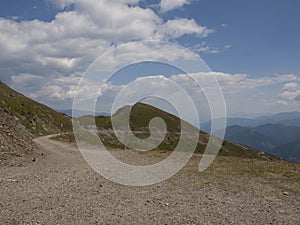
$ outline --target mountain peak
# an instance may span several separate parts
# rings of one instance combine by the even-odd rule
[[[142,103],[139,103],[132,106],[127,106],[119,109],[113,116],[114,117],[122,116],[123,111],[129,107],[131,107],[130,120],[129,122],[130,128],[136,136],[143,139],[150,136],[149,127],[149,123],[152,118],[158,117],[164,120],[164,121],[167,126],[167,132],[163,141],[156,149],[160,150],[171,151],[175,149],[180,137],[181,125],[184,124],[191,127],[191,132],[197,132],[199,136],[198,143],[194,152],[200,153],[204,153],[209,138],[209,134],[199,130],[176,116],[150,105]],[[124,147],[115,136],[111,122],[111,117],[101,116],[96,116],[95,121],[99,131],[99,135],[101,139],[107,147],[120,148]],[[262,159],[262,153],[251,148],[225,141],[224,141],[218,155],[228,156],[232,156],[248,158],[255,158]],[[277,158],[267,154],[264,154],[264,158],[273,159]]]

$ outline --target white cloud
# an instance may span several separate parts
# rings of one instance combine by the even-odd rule
[[[293,102],[294,100],[299,101],[300,99],[300,79],[297,81],[299,81],[298,83],[296,82],[290,82],[285,84],[282,89],[283,90],[282,93],[280,93],[278,97],[279,97],[281,103],[286,105],[290,102]]]
[[[220,84],[230,113],[245,112],[243,113],[268,112],[274,111],[274,109],[279,109],[282,104],[282,110],[295,110],[299,107],[300,85],[300,77],[292,74],[269,77],[252,77],[246,74],[232,74],[220,72],[207,72],[209,73],[181,74],[174,75],[168,78],[179,84],[196,102],[197,107],[202,111],[202,118],[207,118],[209,114],[209,106],[206,101],[204,93],[205,89],[201,90],[193,81],[191,77],[199,82],[206,81],[208,76],[214,76]],[[47,98],[47,103],[56,108],[67,108],[71,105],[73,97],[75,93],[79,77],[60,77],[49,80],[42,76],[27,74],[22,74],[18,76],[13,76],[13,80],[15,88],[24,90],[29,92],[31,97],[43,102]],[[166,80],[163,76],[156,76],[152,77],[147,77],[148,81],[131,87],[131,92],[127,95],[133,95],[139,92],[149,92],[154,93],[163,86],[168,87]],[[102,91],[102,106],[101,111],[105,110],[109,111],[112,103],[117,95],[124,87],[124,85],[113,85],[109,82]],[[81,87],[79,96],[83,96],[88,99],[95,96],[92,96],[99,91],[99,86],[94,82],[84,79]],[[180,93],[172,89],[172,95],[180,100]],[[216,90],[215,85],[211,83],[211,89]],[[204,87],[209,88],[210,83],[206,83]],[[86,100],[82,99],[83,103]],[[182,102],[183,106],[186,103]]]
[[[281,99],[277,100],[277,104],[285,106],[287,105],[287,102],[283,100],[279,100]]]
[[[229,26],[229,24],[223,24],[225,23],[221,24],[221,26],[223,29],[227,29]]]
[[[277,76],[254,77],[252,77],[246,74],[233,74],[221,72],[207,72],[203,73],[201,72],[199,73],[191,74],[195,79],[199,79],[199,81],[204,80],[209,76],[213,76],[217,79],[221,86],[223,90],[224,91],[228,93],[239,93],[239,92],[257,88],[262,87],[266,87],[271,86],[277,84],[283,84],[287,82],[294,81],[299,81],[300,77],[296,75],[292,74],[284,74]],[[183,76],[187,76],[185,75],[180,75]]]
[[[193,19],[178,18],[165,21],[150,8],[142,8],[138,6],[139,0],[51,0],[59,9],[69,8],[69,11],[60,11],[51,22],[45,22],[37,20],[17,22],[11,19],[0,18],[0,67],[1,79],[7,80],[12,77],[12,86],[21,92],[55,108],[70,108],[79,77],[96,58],[104,53],[113,46],[130,41],[151,39],[158,40],[169,40],[178,38],[184,35],[195,35],[199,37],[205,37],[215,31],[200,25]],[[218,72],[193,74],[203,77],[213,75],[217,77],[226,96],[229,106],[236,111],[241,106],[246,111],[254,110],[259,108],[271,111],[273,106],[279,103],[289,107],[299,100],[299,76],[291,74],[269,77],[251,77],[246,74],[233,74]],[[105,57],[102,62],[102,68],[111,69],[117,63],[121,62],[125,63],[141,59],[146,55],[150,58],[159,60],[166,59],[173,61],[184,59],[190,59],[198,57],[179,48],[168,46],[160,46],[155,49],[138,42],[125,49],[116,57]],[[162,0],[160,4],[161,12],[166,12],[182,6],[191,2],[184,0]],[[191,85],[187,77],[183,75],[175,75],[171,78],[177,81],[192,93],[199,94],[199,88]],[[92,81],[85,81],[84,88],[80,91],[97,93],[98,88]],[[212,53],[221,51],[203,44],[198,46],[198,51]],[[106,88],[112,97],[121,87],[110,86]],[[281,88],[271,91],[276,85]],[[224,45],[224,49],[230,47]],[[246,100],[250,103],[244,104]],[[249,96],[250,91],[253,95]]]
[[[244,74],[232,74],[220,72],[208,72],[202,73],[189,74],[201,84],[202,82],[207,90],[202,89],[205,93],[209,88],[213,91],[217,88],[213,83],[211,84],[207,83],[208,77],[213,75],[218,81],[224,94],[227,106],[228,113],[258,113],[286,111],[290,110],[291,111],[299,109],[300,106],[298,101],[300,93],[300,76],[293,74],[284,74],[276,76],[254,77]],[[188,89],[191,93],[199,91],[199,87],[192,86],[188,75],[182,74],[172,76],[172,79]],[[298,84],[297,88],[295,84]]]
[[[209,72],[211,73],[183,74],[172,75],[169,79],[175,82],[188,93],[195,103],[198,110],[201,114],[200,116],[202,121],[209,119],[210,112],[208,103],[205,97],[205,93],[208,89],[217,90],[215,83],[203,83],[210,76],[215,76],[219,82],[224,94],[227,107],[229,113],[250,113],[275,112],[281,109],[285,111],[288,110],[296,110],[299,106],[299,102],[293,100],[299,99],[300,91],[288,92],[286,91],[281,94],[281,90],[292,80],[300,79],[300,77],[295,75],[282,75],[271,77],[262,77],[258,78],[252,77],[246,74],[231,74],[219,72]],[[167,79],[161,75],[156,76],[149,76],[146,78],[137,78],[126,92],[122,92],[122,97],[127,100],[137,96],[138,94],[142,96],[146,93],[151,93],[151,96],[155,96],[156,93],[164,93],[170,98],[177,99],[181,106],[186,106],[181,90],[170,86]],[[110,109],[112,103],[118,94],[125,86],[108,84],[103,90],[103,94],[104,98],[102,100],[106,110]],[[152,100],[151,103],[162,109],[166,106],[156,101]],[[206,87],[202,89],[192,80],[198,77],[198,81]],[[273,89],[278,86],[280,89]],[[120,107],[123,105],[117,105]]]
[[[46,22],[38,20],[22,21],[0,18],[0,66],[1,80],[9,83],[20,92],[37,100],[56,108],[71,107],[74,88],[78,79],[93,61],[116,45],[132,41],[145,40],[167,40],[174,39],[186,34],[196,35],[200,37],[207,36],[212,30],[197,24],[194,20],[180,18],[164,22],[162,18],[149,8],[142,8],[138,6],[139,0],[48,0],[61,10],[52,21]],[[112,69],[115,64],[121,62],[131,62],[148,56],[152,59],[159,60],[163,59],[176,60],[198,57],[179,48],[167,46],[163,46],[153,49],[141,43],[132,44],[115,58],[106,58],[102,60],[102,68]]]
[[[200,53],[201,56],[201,53],[216,54],[217,54],[224,51],[229,50],[227,49],[231,48],[231,45],[224,45],[222,48],[209,46],[205,41],[201,41],[203,42],[196,44],[193,48],[194,51]]]
[[[194,114],[190,109],[190,102],[186,99],[194,99],[197,107],[201,108],[201,118],[203,119],[209,116],[208,105],[205,109],[205,102],[201,102],[204,96],[197,86],[190,80],[186,79],[185,83],[178,83],[174,76],[170,79],[168,79],[162,75],[158,75],[154,76],[140,77],[134,80],[128,85],[115,85],[108,83],[102,87],[101,98],[98,102],[98,107],[96,107],[98,111],[110,111],[113,103],[115,104],[113,110],[115,110],[126,105],[133,104],[137,100],[143,99],[143,101],[150,102],[157,107],[158,107],[173,113],[177,112],[169,105],[171,105],[177,109],[185,109],[183,116],[185,120],[189,120],[191,122],[195,122],[195,120],[190,120],[190,116]],[[144,99],[145,96],[150,98]],[[176,86],[174,82],[178,84]],[[120,98],[117,98],[118,94]],[[118,92],[122,91],[121,94]]]
[[[291,83],[287,83],[283,86],[283,90],[288,91],[296,91],[300,89],[300,85],[299,84],[294,82],[289,82]]]
[[[204,41],[200,43],[195,45],[193,49],[195,50],[193,51],[199,52],[201,55],[201,53],[205,53],[216,54],[220,52],[221,50],[217,48],[213,48],[208,45],[206,45],[208,44]]]
[[[190,0],[161,0],[160,5],[159,3],[160,9],[160,11],[163,13],[179,8],[181,8],[183,5],[188,4],[192,1]]]
[[[206,36],[214,31],[203,26],[198,25],[195,21],[194,19],[190,19],[178,18],[180,19],[169,20],[164,24],[160,26],[160,32],[163,36],[164,37],[173,38],[177,38],[182,36],[186,34],[195,34],[202,37],[206,37]]]
[[[200,58],[196,53],[192,53],[188,50],[179,46],[165,42],[159,43],[161,42],[133,42],[125,45],[115,50],[115,54],[107,54],[103,57],[99,58],[95,63],[97,66],[97,70],[112,71],[116,69],[116,67],[125,66],[134,62],[139,62],[140,60],[147,61],[167,61],[171,63],[175,61],[180,61],[196,60]]]
[[[35,74],[46,77],[50,79],[62,76],[78,75],[83,73],[94,60],[115,45],[130,41],[143,40],[168,40],[176,38],[186,34],[192,34],[201,37],[207,36],[212,30],[199,25],[193,20],[184,19],[180,18],[164,22],[154,11],[149,8],[142,8],[138,6],[139,0],[48,0],[60,9],[69,8],[69,11],[63,11],[58,13],[52,21],[48,22],[36,20],[20,22],[8,19],[0,18],[0,46],[1,50],[0,55],[0,65],[1,79],[8,81],[11,75],[30,74]],[[170,49],[165,48],[157,55],[160,57],[165,54],[171,55]],[[142,49],[136,48],[136,55],[146,54],[145,48]],[[73,3],[73,7],[69,6]],[[173,52],[177,57],[177,53]]]
[[[43,78],[37,75],[31,74],[21,74],[17,76],[12,76],[12,81],[13,79],[14,83],[18,83],[20,84],[28,82],[30,80],[36,79],[37,80],[41,79]]]
[[[16,76],[12,76],[12,81],[13,79],[14,86],[17,90],[21,89],[23,90],[30,91],[29,97],[34,98],[44,97],[48,96],[51,100],[51,98],[55,98],[57,100],[63,100],[71,96],[64,94],[69,91],[68,90],[69,88],[64,90],[65,87],[71,85],[70,88],[78,83],[79,79],[77,78],[70,78],[72,77],[64,78],[60,78],[48,80],[47,78],[41,76],[30,74],[23,74]],[[38,87],[42,86],[42,88],[41,89]],[[53,90],[53,92],[51,91],[49,90]]]
[[[96,4],[100,2],[104,4],[110,3],[111,4],[123,4],[125,5],[130,4],[134,5],[140,2],[140,0],[101,0],[97,1],[93,0],[84,0],[86,1],[78,0],[45,0],[55,5],[60,9],[63,9],[67,7],[72,4],[77,4],[74,6],[77,6],[81,4],[86,5]]]

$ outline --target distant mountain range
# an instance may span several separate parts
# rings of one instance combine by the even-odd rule
[[[296,162],[300,162],[300,112],[294,111],[296,112],[288,112],[280,113],[268,116],[263,116],[252,119],[246,118],[228,118],[225,139],[229,141],[245,145],[277,156],[290,161]],[[201,129],[207,132],[210,132],[210,122],[201,124]]]
[[[76,116],[92,115],[99,116],[108,116],[112,115],[110,113],[102,112],[91,112],[80,110],[75,110],[74,112]],[[73,110],[71,109],[63,109],[65,110],[58,109],[57,111],[61,113],[63,113],[71,117],[72,117]]]
[[[272,115],[262,116],[254,118],[228,118],[226,131],[225,140],[247,146],[276,156],[294,162],[300,162],[300,112],[296,111],[294,112],[284,112]],[[210,133],[211,122],[208,122],[201,124],[201,130]],[[94,112],[76,111],[76,115],[94,115]],[[94,116],[101,116],[110,117],[109,113],[96,112]],[[58,110],[72,117],[72,109],[67,110]]]
[[[142,139],[148,138],[150,135],[149,124],[152,118],[158,117],[164,120],[167,127],[167,132],[163,141],[155,148],[156,150],[173,151],[176,147],[179,141],[180,137],[181,126],[189,127],[191,134],[185,134],[186,142],[188,144],[191,137],[197,132],[199,132],[199,137],[195,152],[203,154],[209,139],[209,135],[188,123],[188,122],[181,120],[177,117],[167,112],[147,104],[142,103],[138,103],[131,107],[129,126],[134,135]],[[124,106],[115,112],[115,114],[111,116],[84,116],[77,118],[86,129],[94,129],[93,126],[94,122],[96,123],[97,131],[104,145],[110,148],[124,148],[124,146],[115,135],[115,132],[112,127],[111,118],[114,118],[114,121],[122,127],[127,127],[127,123],[123,124],[124,113],[129,106]],[[267,159],[272,160],[277,160],[278,158],[272,155],[260,152],[255,149],[226,141],[224,141],[219,152],[219,155],[224,156],[231,156],[247,158]],[[160,132],[161,128],[153,126],[155,131]],[[126,133],[124,133],[124,138],[126,138]]]
[[[287,126],[296,126],[300,127],[300,112],[296,111],[294,112],[285,112],[272,115],[268,116],[263,116],[255,118],[244,118],[236,117],[238,118],[231,117],[227,118],[227,127],[231,126],[236,125],[247,127],[254,127],[259,126],[265,124],[279,124]],[[210,120],[201,124],[201,129],[207,132],[210,132],[211,124]]]

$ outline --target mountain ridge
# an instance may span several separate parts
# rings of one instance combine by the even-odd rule
[[[245,127],[237,125],[230,126],[226,128],[225,138],[223,139],[251,147],[268,153],[289,161],[294,162],[300,162],[300,136],[299,138],[300,131],[300,127],[290,127],[278,124],[265,124],[260,126],[254,127]]]
[[[294,112],[283,112],[266,116],[261,116],[253,118],[235,117],[228,117],[227,120],[227,127],[231,126],[236,125],[247,127],[253,127],[260,126],[260,125],[272,123],[273,124],[279,124],[289,126],[296,126],[300,127],[300,112],[296,111],[292,111]],[[211,121],[207,121],[203,123],[202,122],[201,127],[205,132],[210,132],[211,125]],[[221,119],[216,119],[216,121],[220,120]]]
[[[164,120],[167,126],[167,131],[166,136],[163,142],[158,146],[157,146],[156,150],[165,150],[170,151],[174,150],[179,139],[180,135],[180,123],[188,123],[184,121],[180,121],[180,119],[174,115],[147,104],[142,103],[138,103],[131,107],[130,122],[130,128],[137,137],[142,138],[146,138],[150,135],[148,126],[151,119],[155,117],[159,117]],[[219,154],[223,156],[233,156],[255,158],[263,158],[276,159],[276,157],[263,153],[252,148],[243,146],[226,141],[224,141],[220,150]],[[101,139],[108,147],[119,148],[125,148],[116,137],[112,128],[111,118],[107,116],[96,116],[95,119],[96,125],[98,129],[98,133]],[[194,131],[198,130],[199,134],[198,144],[195,150],[196,153],[204,153],[205,148],[209,138],[209,135],[205,132],[198,129],[189,124]],[[113,117],[121,113],[124,108],[130,106],[126,106],[116,111]]]
[[[37,102],[19,93],[1,82],[0,85],[0,108],[5,112],[17,118],[18,118],[19,122],[24,125],[26,129],[36,136],[40,136],[54,133],[59,132],[63,129],[66,130],[71,130],[71,122],[70,118],[66,115],[59,113],[47,106]]]

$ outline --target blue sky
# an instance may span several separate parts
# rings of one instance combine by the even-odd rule
[[[296,0],[274,0],[252,1],[230,0],[226,1],[206,0],[192,0],[164,1],[156,0],[146,1],[130,0],[107,2],[103,0],[98,1],[90,0],[86,1],[72,0],[29,0],[25,1],[9,0],[3,0],[0,4],[0,47],[4,49],[0,58],[0,78],[14,88],[35,99],[56,108],[69,108],[72,101],[72,90],[79,77],[95,59],[107,50],[111,45],[117,45],[131,41],[157,38],[177,43],[197,52],[217,75],[224,85],[224,94],[228,101],[229,112],[233,114],[238,113],[266,113],[297,110],[299,106],[299,102],[300,50],[299,42],[300,38],[299,14],[300,2]],[[246,97],[250,105],[258,102],[257,110],[240,107],[240,102],[245,102]],[[98,30],[88,30],[86,18],[90,18]],[[106,4],[107,9],[111,9],[111,14],[107,14],[101,10],[101,6],[92,6],[99,3]],[[80,46],[84,46],[88,53],[82,58]],[[118,19],[118,13],[125,17],[123,21]],[[128,25],[128,32],[119,30]],[[240,92],[225,91],[231,88]],[[125,13],[117,11],[123,7]],[[56,33],[58,29],[62,29],[60,34]],[[258,83],[258,88],[252,85]],[[134,19],[135,23],[130,24]],[[47,85],[48,89],[42,85]],[[267,101],[268,106],[264,105]]]
[[[168,13],[167,17],[173,17],[187,15],[188,18],[195,18],[196,21],[206,26],[217,30],[217,32],[209,36],[206,41],[211,47],[221,48],[226,45],[230,45],[230,48],[220,54],[205,54],[203,57],[213,70],[234,73],[242,72],[251,74],[255,76],[276,74],[281,73],[299,73],[300,69],[299,58],[300,60],[300,47],[299,43],[300,37],[300,28],[299,24],[300,18],[299,10],[300,6],[300,2],[295,0],[289,0],[285,1],[279,0],[248,1],[232,0],[227,1],[205,0],[199,0],[185,7],[185,10],[178,10]]]

